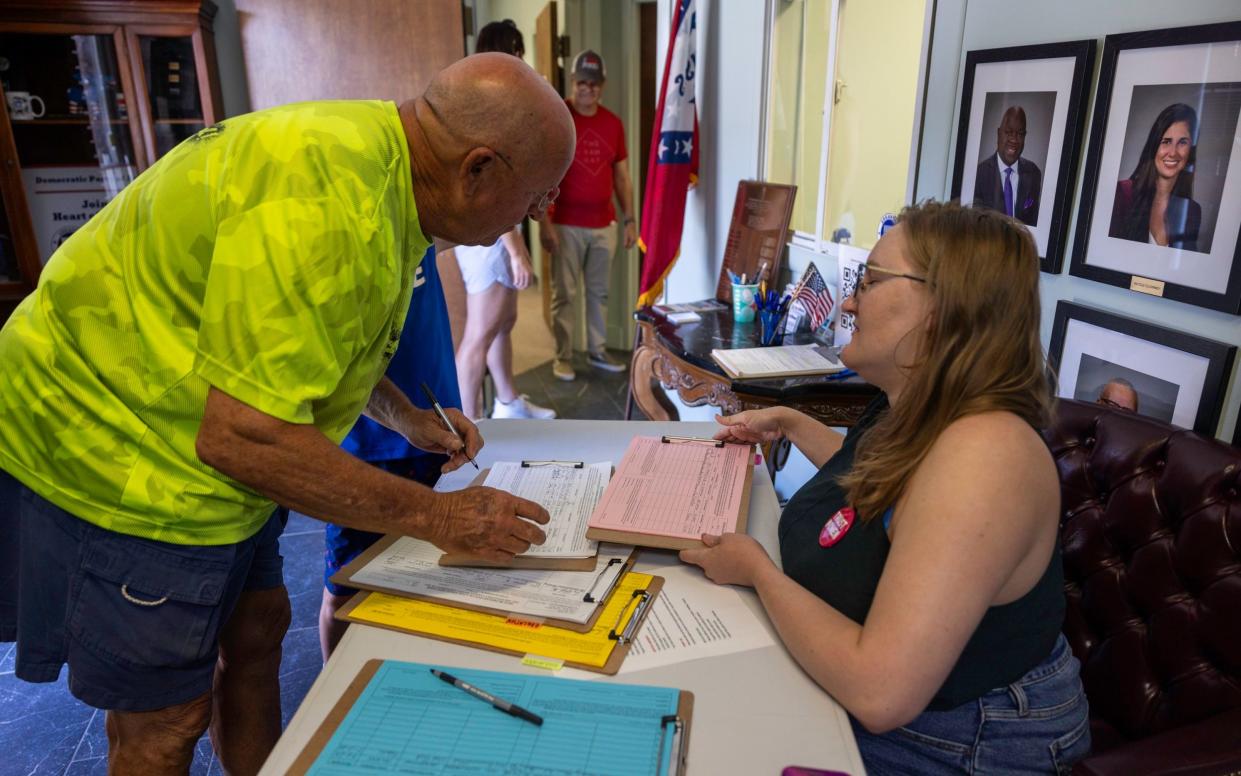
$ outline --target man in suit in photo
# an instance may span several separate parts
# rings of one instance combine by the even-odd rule
[[[1021,106],[1011,106],[1004,113],[997,129],[996,153],[989,156],[978,164],[975,181],[973,205],[1003,212],[1032,227],[1037,223],[1041,193],[1042,173],[1038,166],[1027,159],[1021,158],[1026,136],[1026,114]]]

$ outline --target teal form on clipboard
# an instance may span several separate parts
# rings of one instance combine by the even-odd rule
[[[290,773],[317,776],[349,776],[380,773],[441,774],[480,773],[512,776],[534,774],[589,776],[676,776],[684,771],[693,701],[693,694],[673,688],[568,679],[373,659],[367,663],[296,760]],[[496,699],[542,719],[537,725],[496,705]],[[445,672],[483,693],[471,693],[439,678],[432,671]]]

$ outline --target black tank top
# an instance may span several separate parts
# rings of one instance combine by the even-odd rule
[[[841,449],[790,499],[780,519],[779,536],[784,573],[854,621],[864,624],[891,546],[880,516],[863,523],[860,516],[837,543],[825,548],[818,543],[825,522],[847,503],[836,479],[851,468],[858,443],[889,405],[882,395],[869,405],[856,425],[848,433]],[[941,688],[929,704],[928,710],[946,710],[975,699],[989,691],[1014,682],[1048,656],[1060,632],[1064,616],[1063,572],[1058,542],[1046,570],[1031,590],[1014,602],[989,608]]]

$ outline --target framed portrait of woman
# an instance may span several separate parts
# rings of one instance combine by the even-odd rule
[[[1004,212],[1024,223],[1035,239],[1043,272],[1059,273],[1064,255],[1073,186],[1075,180],[1096,44],[1094,40],[969,51],[963,78],[951,196],[965,204]]]
[[[1048,359],[1057,376],[1056,396],[1103,404],[1144,415],[1210,436],[1215,436],[1228,379],[1237,347],[1062,300],[1057,305]]]
[[[1237,132],[1241,113],[1241,21],[1172,29],[1112,35],[1105,40],[1070,269],[1070,274],[1233,314],[1241,312],[1241,148]]]

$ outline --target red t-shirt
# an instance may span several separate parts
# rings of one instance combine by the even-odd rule
[[[600,105],[593,116],[584,116],[575,110],[571,100],[566,100],[575,124],[577,142],[573,161],[559,187],[560,192],[551,214],[553,223],[592,228],[605,227],[616,219],[613,202],[614,164],[627,158],[623,124],[617,116]]]

